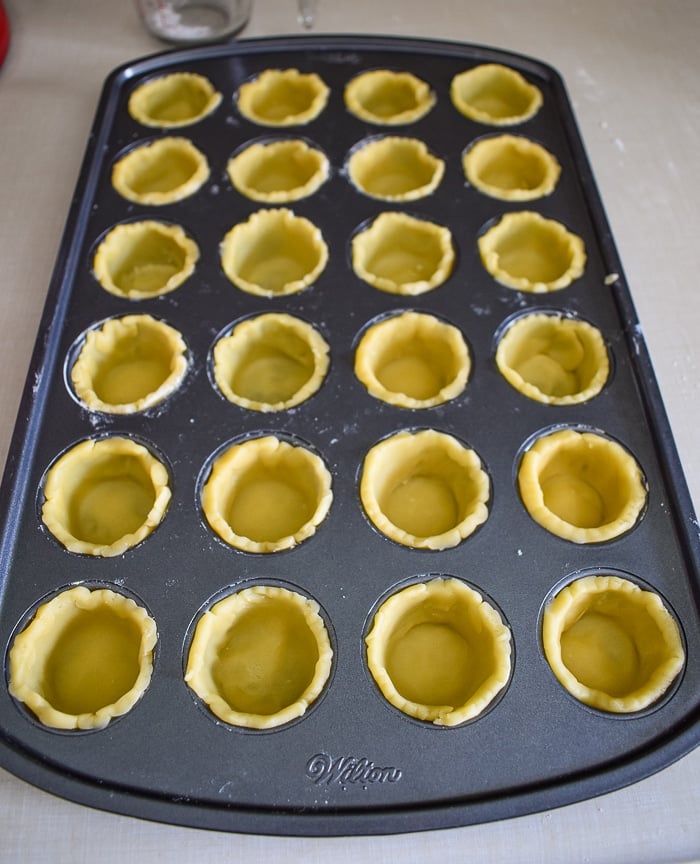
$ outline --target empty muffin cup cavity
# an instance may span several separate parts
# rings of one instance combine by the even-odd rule
[[[582,239],[569,231],[560,223],[530,211],[507,213],[478,239],[478,245],[482,263],[493,278],[504,286],[525,292],[542,293],[563,289],[583,274],[586,260],[585,246]]]
[[[313,194],[327,180],[329,173],[329,161],[321,151],[300,139],[283,140],[253,143],[229,160],[226,171],[234,187],[249,199],[270,204],[283,204],[303,199]]]
[[[538,87],[528,82],[518,71],[502,65],[492,63],[477,66],[456,75],[451,82],[450,93],[453,104],[459,112],[468,118],[488,125],[503,126],[519,124],[529,119],[537,113],[543,102],[542,94]]]
[[[104,557],[118,556],[145,539],[162,520],[171,497],[168,470],[144,445],[125,437],[113,436],[100,439],[87,439],[69,448],[47,471],[43,492],[42,519],[47,529],[71,552]]]
[[[405,408],[416,409],[427,408],[442,404],[460,395],[466,387],[470,369],[470,356],[463,336],[457,328],[429,314],[416,312],[405,312],[382,320],[370,326],[359,340],[355,356],[355,374],[372,396],[390,404]]]
[[[324,109],[329,95],[329,89],[323,80],[315,73],[303,73],[296,69],[291,68],[285,70],[267,69],[254,79],[243,84],[238,91],[237,102],[240,113],[253,123],[274,127],[282,127],[307,124],[316,118]]]
[[[112,183],[116,191],[129,201],[142,205],[161,206],[183,200],[196,193],[209,178],[210,171],[207,159],[188,139],[177,137],[166,137],[135,147],[115,163],[112,173]]]
[[[441,726],[451,727],[476,718],[488,708],[508,684],[511,668],[511,636],[499,613],[475,590],[456,578],[436,578],[406,587],[389,598],[378,609],[366,640],[368,667],[381,692],[391,705],[409,716]]]
[[[333,653],[328,633],[316,602],[296,592],[274,585],[255,585],[225,597],[203,613],[197,624],[188,655],[185,681],[219,719],[231,725],[256,729],[267,729],[277,727],[301,717],[321,694],[330,676]]]
[[[157,639],[156,625],[144,609],[129,598],[108,589],[91,590],[83,585],[65,590],[41,605],[27,627],[15,639],[9,654],[9,689],[12,696],[21,702],[46,726],[57,729],[70,730],[102,729],[114,718],[130,711],[148,688],[153,668],[153,655]]]
[[[324,270],[328,259],[328,249],[318,228],[309,220],[294,215],[292,211],[284,209],[261,210],[252,214],[246,222],[235,225],[225,236],[221,245],[221,261],[226,276],[239,288],[247,293],[268,297],[282,296],[297,293],[312,285]]]
[[[454,547],[471,535],[488,517],[490,482],[477,454],[452,436],[432,429],[415,431],[405,430],[384,439],[370,449],[365,457],[360,480],[360,497],[367,516],[379,531],[396,542],[412,548],[438,550]]]
[[[104,290],[116,296],[138,301],[162,295],[178,289],[192,274],[199,257],[198,246],[181,227],[151,220],[120,224],[109,231],[97,248],[93,262],[94,275]]]
[[[519,317],[505,330],[498,343],[495,358],[499,371],[513,387],[528,398],[550,405],[570,405],[582,403],[598,395],[607,381],[610,368],[608,353],[601,333],[597,328],[583,320],[547,313],[534,313]]]
[[[88,331],[77,359],[70,371],[70,378],[76,395],[89,410],[115,414],[129,414],[145,410],[161,402],[174,392],[182,381],[188,369],[187,348],[179,331],[148,315],[130,315],[105,321],[99,328]]]
[[[363,73],[355,77],[345,86],[344,99],[347,109],[361,120],[380,125],[397,125],[415,122],[429,112],[437,99],[428,84],[409,72],[378,69]]]
[[[647,501],[646,483],[637,461],[621,444],[597,432],[565,428],[541,436],[525,451],[518,469],[518,484],[522,501],[533,519],[553,534],[576,543],[595,543],[611,540],[632,529],[640,518]]]
[[[266,412],[287,410],[309,399],[320,387],[327,373],[329,364],[329,346],[317,330],[305,321],[283,313],[269,313],[244,320],[236,325],[230,333],[217,341],[213,350],[213,373],[217,385],[226,399],[246,409]]]
[[[529,201],[551,194],[555,188],[562,169],[554,156],[542,146],[526,138],[512,135],[503,135],[484,138],[475,143],[464,153],[462,163],[466,178],[476,189],[493,198],[509,201]]]
[[[201,494],[203,513],[212,530],[226,543],[239,550],[256,553],[271,553],[292,548],[312,536],[329,511],[332,501],[331,476],[322,459],[306,447],[291,443],[272,434],[233,444],[215,458]]]
[[[376,217],[369,226],[355,235],[351,245],[352,267],[357,276],[379,290],[398,295],[414,296],[428,292],[443,284],[451,274],[456,260],[451,233],[448,228],[401,212],[385,212]]]
[[[194,124],[213,112],[221,102],[222,96],[205,76],[189,72],[177,72],[160,76],[137,87],[130,96],[128,103],[129,114],[136,120],[146,126],[160,128],[175,128]]]
[[[666,693],[683,668],[685,653],[678,625],[659,595],[617,575],[592,575],[575,580],[560,591],[544,608],[542,623],[542,640],[546,658],[555,676],[565,689],[581,702],[603,711],[623,714],[640,711],[653,705]]]
[[[432,154],[425,143],[417,139],[391,136],[370,140],[357,147],[350,156],[347,165],[348,176],[355,187],[368,196],[385,201],[404,202],[423,198],[435,191],[443,178],[445,167],[444,161]]]

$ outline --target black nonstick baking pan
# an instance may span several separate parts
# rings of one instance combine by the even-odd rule
[[[10,451],[1,494],[0,637],[5,673],[0,691],[0,764],[24,779],[65,798],[111,811],[177,824],[231,831],[302,835],[376,834],[442,828],[516,816],[592,797],[636,781],[671,763],[696,746],[700,735],[700,548],[695,517],[630,294],[561,79],[553,69],[532,59],[480,46],[414,39],[322,36],[252,40],[171,52],[128,63],[111,74],[103,91],[54,272]],[[220,267],[219,245],[227,230],[261,207],[233,190],[225,171],[228,158],[246,142],[278,134],[242,118],[233,97],[242,83],[268,68],[316,71],[331,89],[327,106],[317,119],[292,131],[317,145],[331,160],[331,177],[314,195],[290,206],[321,229],[331,256],[315,285],[299,294],[270,299],[244,294],[231,284]],[[483,593],[500,610],[512,633],[514,670],[503,696],[477,720],[447,730],[409,718],[387,704],[367,671],[363,638],[379,602],[398,587],[434,575],[456,576]],[[333,674],[321,698],[301,719],[271,731],[244,730],[218,722],[182,680],[186,651],[199,610],[230,589],[263,582],[288,585],[318,601],[334,644]],[[43,726],[8,693],[8,649],[41,600],[70,585],[103,585],[137,598],[157,621],[158,639],[152,682],[134,709],[97,732],[58,732]],[[687,653],[683,672],[659,704],[629,716],[589,709],[570,696],[552,675],[540,645],[541,609],[556,588],[581,572],[623,573],[656,591],[677,617]],[[394,430],[429,427],[450,433],[477,450],[493,484],[488,519],[475,534],[451,550],[417,551],[391,542],[372,527],[359,502],[358,473],[367,449]],[[215,538],[202,517],[198,497],[199,477],[211,454],[231,439],[265,431],[302,439],[321,455],[332,473],[334,501],[316,535],[290,551],[264,555],[238,552]],[[56,456],[80,439],[117,433],[144,441],[162,456],[172,476],[173,499],[163,522],[145,542],[113,559],[68,553],[43,527],[40,516],[41,479]],[[532,520],[518,497],[515,469],[523,445],[540,430],[565,424],[601,430],[624,444],[640,463],[649,488],[647,510],[634,529],[610,542],[578,545],[551,535]],[[524,205],[493,200],[465,183],[460,155],[473,140],[495,131],[458,114],[448,97],[451,79],[466,68],[492,62],[512,67],[541,89],[545,101],[536,116],[510,130],[543,144],[561,162],[562,174],[554,194]],[[69,391],[64,368],[77,338],[96,322],[130,312],[147,312],[179,329],[188,344],[192,363],[184,385],[160,407],[122,418],[85,410]],[[350,115],[343,102],[344,86],[357,73],[374,68],[408,69],[430,85],[438,100],[426,117],[391,133],[417,137],[446,162],[445,176],[433,195],[405,204],[388,205],[361,194],[346,177],[346,156],[359,141],[385,132]],[[262,311],[286,311],[316,325],[331,346],[330,373],[317,395],[290,411],[262,415],[227,402],[214,390],[207,367],[215,336],[235,320]],[[129,116],[126,100],[137,85],[158,75],[183,69],[204,74],[224,96],[215,113],[179,132],[208,156],[212,176],[196,195],[165,207],[146,207],[123,200],[111,186],[111,165],[126,149],[169,132],[144,128]],[[445,405],[417,412],[390,406],[370,396],[352,372],[357,335],[369,321],[402,307],[432,312],[462,329],[474,364],[465,393]],[[526,309],[555,309],[584,318],[601,329],[612,358],[613,375],[598,397],[578,406],[549,406],[529,400],[507,385],[493,362],[496,336],[506,319]],[[349,243],[357,228],[386,209],[407,211],[450,228],[457,251],[456,267],[444,286],[408,299],[378,291],[360,280],[350,266]],[[480,264],[476,238],[498,216],[526,208],[561,222],[584,240],[588,257],[584,274],[567,288],[550,294],[527,294],[499,285]],[[142,217],[179,223],[199,244],[201,256],[193,276],[174,293],[136,303],[103,292],[91,271],[95,246],[111,226]]]

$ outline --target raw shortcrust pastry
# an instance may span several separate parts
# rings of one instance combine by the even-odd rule
[[[112,183],[116,191],[126,199],[142,205],[162,206],[183,200],[197,192],[209,177],[210,171],[206,156],[187,139],[179,137],[166,137],[135,147],[115,163],[112,173]]]
[[[397,125],[415,122],[428,113],[435,104],[436,98],[429,85],[409,72],[378,69],[359,74],[346,85],[344,96],[345,105],[350,112],[359,118],[368,122],[381,125]]]
[[[450,276],[454,267],[455,255],[451,234],[448,228],[401,212],[385,212],[378,215],[369,227],[359,232],[353,237],[351,245],[352,264],[355,274],[376,288],[389,293],[415,296],[434,289],[444,283]]]
[[[143,125],[160,128],[173,128],[186,126],[197,122],[214,111],[223,99],[221,93],[217,92],[207,78],[199,74],[186,72],[177,72],[158,77],[136,88],[131,95],[128,102],[128,110],[131,116]]]
[[[559,222],[545,218],[536,212],[524,211],[507,214],[495,225],[478,238],[478,246],[483,266],[500,284],[523,292],[542,293],[563,289],[583,274],[586,258],[584,243],[580,237],[570,232]]]
[[[397,202],[413,201],[428,196],[438,187],[444,174],[445,163],[429,151],[426,144],[418,139],[393,136],[387,136],[371,140],[357,147],[348,160],[347,169],[350,179],[357,189],[375,199]]]
[[[518,124],[534,116],[543,103],[542,93],[537,87],[531,84],[517,71],[499,64],[482,64],[455,76],[451,83],[450,93],[452,101],[459,112],[471,119],[485,124],[501,126]]]
[[[221,245],[222,266],[227,277],[239,288],[248,293],[267,297],[282,296],[297,293],[312,285],[325,268],[328,258],[328,249],[318,228],[309,220],[296,216],[290,209],[263,209],[252,214],[246,222],[235,225],[225,236]]]
[[[329,346],[317,330],[305,321],[284,313],[268,313],[244,320],[235,326],[230,334],[217,341],[213,350],[213,370],[215,381],[226,399],[247,409],[265,412],[286,410],[299,404],[312,396],[322,384],[329,367]]]
[[[561,172],[560,165],[554,156],[542,146],[524,137],[509,135],[485,137],[476,142],[465,151],[462,161],[466,179],[481,192],[497,199],[511,201],[525,201],[532,200],[551,194],[556,186]]]
[[[546,657],[557,679],[575,697],[586,704],[604,711],[623,713],[639,711],[656,702],[668,689],[683,667],[684,651],[678,626],[658,595],[652,591],[643,589],[629,580],[612,575],[582,577],[565,587],[544,609],[542,638]]]
[[[246,552],[269,553],[291,548],[312,536],[329,511],[332,500],[331,477],[321,458],[307,449],[270,435],[233,444],[215,460],[201,496],[204,515],[213,531],[227,544]]]
[[[144,540],[162,520],[171,497],[168,473],[164,465],[155,458],[146,447],[128,438],[113,436],[100,439],[87,439],[74,446],[59,458],[48,470],[43,493],[42,519],[48,530],[71,552],[106,557],[117,556]]]
[[[45,726],[61,729],[101,729],[113,719],[130,711],[148,687],[153,669],[153,654],[157,639],[156,625],[144,609],[127,597],[107,589],[90,590],[82,585],[64,591],[40,606],[29,625],[16,637],[9,655],[10,693],[29,708]]]
[[[454,726],[475,718],[485,710],[508,683],[511,669],[510,632],[498,613],[476,591],[455,578],[437,578],[402,589],[382,604],[374,618],[371,631],[366,639],[368,665],[373,678],[390,704],[412,717],[442,726]]]
[[[381,441],[370,449],[365,458],[360,481],[360,497],[367,516],[378,530],[397,543],[414,548],[437,550],[455,547],[487,520],[490,482],[477,454],[448,434],[428,429],[415,432],[403,431]]]
[[[646,504],[647,492],[645,481],[640,468],[633,456],[618,443],[600,434],[567,428],[540,436],[523,456],[518,472],[518,484],[523,503],[533,519],[553,534],[576,543],[595,543],[610,540],[621,535],[635,526]]]
[[[466,386],[470,369],[470,356],[462,334],[457,328],[429,314],[416,312],[405,312],[380,321],[367,329],[357,347],[355,357],[355,374],[373,397],[403,408],[418,409],[433,407],[457,397]]]
[[[198,245],[189,238],[181,227],[151,220],[138,222],[120,224],[110,230],[98,247],[93,260],[93,271],[100,285],[109,293],[132,300],[140,300],[158,296],[174,291],[191,276],[199,257]]]
[[[495,357],[499,371],[514,388],[530,399],[552,405],[568,405],[581,403],[591,399],[601,391],[607,381],[610,367],[607,349],[600,331],[585,321],[551,313],[535,313],[521,316],[509,326],[499,341]]]
[[[328,634],[315,602],[295,592],[276,586],[254,586],[228,596],[204,613],[197,624],[189,652],[185,680],[218,718],[232,725],[261,729],[276,727],[302,716],[321,693],[330,675],[333,654]]]
[[[316,73],[305,74],[296,69],[291,68],[284,70],[267,69],[253,80],[245,83],[239,89],[237,102],[240,113],[251,121],[260,125],[282,127],[307,124],[313,120],[323,111],[329,97],[329,88]]]
[[[228,161],[227,172],[234,187],[242,194],[250,199],[270,204],[281,204],[293,202],[308,197],[318,190],[329,176],[329,161],[321,151],[300,139],[286,139],[252,144]]]
[[[180,385],[188,368],[187,347],[179,331],[148,315],[130,315],[106,321],[100,328],[88,331],[84,344],[70,374],[75,393],[89,410],[118,414],[129,414],[145,410],[161,402]]]

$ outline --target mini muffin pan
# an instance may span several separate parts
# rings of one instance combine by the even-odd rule
[[[700,552],[695,518],[628,289],[563,85],[555,70],[532,59],[483,47],[427,40],[340,36],[261,39],[175,51],[133,62],[114,71],[105,85],[52,281],[2,486],[2,552],[0,556],[0,765],[62,797],[112,811],[185,825],[231,831],[321,835],[398,832],[454,826],[509,817],[581,800],[639,780],[690,751],[700,737]],[[100,730],[50,729],[10,692],[10,651],[40,605],[77,585],[117,592],[143,608],[158,628],[151,680],[135,706]],[[495,698],[475,717],[448,728],[410,716],[387,701],[368,670],[366,641],[378,610],[402,589],[437,578],[460,580],[494,610],[510,633],[510,672]],[[301,715],[272,728],[245,728],[219,719],[184,679],[191,645],[200,616],[233,593],[263,585],[289,590],[317,605],[333,654],[321,691]],[[686,656],[682,669],[652,706],[625,715],[583,705],[560,684],[547,663],[541,636],[543,611],[563,587],[586,575],[622,577],[658,595],[677,623]],[[161,522],[137,545],[111,557],[71,552],[41,522],[48,468],[80,442],[113,436],[144,445],[167,470],[172,495]],[[236,286],[222,269],[221,243],[231,230],[272,205],[247,198],[232,185],[226,166],[248,146],[298,138],[328,158],[329,175],[311,194],[283,206],[319,230],[328,258],[294,293],[251,293]],[[450,547],[417,549],[386,537],[363,510],[359,488],[366,456],[381,440],[427,430],[448,436],[477,459],[488,482],[487,517]],[[597,434],[620,444],[639,464],[646,490],[645,507],[626,532],[607,542],[578,543],[555,536],[531,518],[519,497],[518,467],[523,454],[541,435],[563,429]],[[202,495],[215,462],[234,445],[275,437],[317,456],[331,477],[332,501],[317,525],[291,548],[263,553],[236,548],[215,534],[203,512]],[[492,198],[466,182],[462,159],[470,146],[504,131],[458,111],[449,95],[454,77],[488,63],[516,71],[542,95],[541,103],[507,128],[551,153],[561,170],[553,191],[527,202]],[[187,370],[180,385],[147,410],[118,414],[89,409],[73,390],[71,372],[87,334],[128,315],[148,315],[178,331],[186,347]],[[240,323],[271,312],[306,322],[328,345],[330,361],[318,388],[293,407],[260,411],[226,399],[215,382],[213,348]],[[372,326],[403,313],[425,314],[461,332],[468,354],[467,384],[429,407],[404,407],[373,395],[355,375],[355,351]],[[500,374],[494,358],[499,340],[516,319],[533,312],[585,321],[602,334],[611,365],[603,388],[576,404],[548,404],[521,393]],[[455,252],[454,265],[440,285],[411,296],[379,290],[357,276],[352,267],[352,241],[384,212],[398,212],[448,229]],[[499,283],[481,264],[478,239],[507,215],[527,210],[562,226],[585,245],[584,271],[549,293],[532,293]],[[95,253],[114,227],[152,220],[179,226],[198,248],[192,274],[159,291],[109,292],[93,273]],[[387,201],[356,188],[349,175],[350,157],[389,137],[416,141],[445,167],[433,190]],[[185,151],[203,154],[206,166],[187,195],[134,201],[117,193],[111,180],[116,163],[171,136],[186,140]],[[268,69],[314,73],[328,86],[327,102],[315,118],[282,127],[254,123],[237,109],[239,89]],[[435,100],[427,114],[403,125],[368,123],[346,109],[344,89],[357,75],[382,69],[411,73],[427,84]],[[140,85],[180,71],[207,78],[222,99],[205,117],[175,130],[142,125],[128,113],[129,98]],[[166,256],[157,264],[167,279],[183,265]],[[157,166],[149,165],[145,185],[157,188]],[[267,252],[257,248],[255,269],[266,270]]]

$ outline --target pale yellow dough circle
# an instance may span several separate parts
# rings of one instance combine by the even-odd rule
[[[230,595],[219,601],[199,619],[188,655],[185,681],[219,719],[228,724],[257,729],[274,728],[303,716],[311,704],[318,699],[330,676],[333,653],[328,633],[316,602],[295,592],[278,586],[256,585]]]
[[[380,321],[370,326],[362,336],[356,350],[354,367],[356,376],[365,385],[372,396],[390,404],[409,409],[423,409],[442,404],[460,395],[466,387],[471,364],[468,349],[463,336],[457,328],[427,313],[405,312]]]
[[[47,529],[71,552],[104,557],[119,556],[145,539],[162,520],[171,497],[168,472],[164,465],[144,446],[129,438],[117,436],[98,439],[87,439],[70,448],[48,470],[43,492],[42,519]]]
[[[664,695],[683,668],[685,654],[678,626],[658,594],[640,587],[631,581],[612,574],[580,578],[566,586],[544,609],[542,636],[546,658],[557,679],[578,700],[600,710],[616,713],[638,712],[652,705]]]
[[[373,678],[389,703],[409,716],[441,726],[451,727],[479,717],[508,684],[511,668],[511,635],[497,611],[475,590],[456,578],[437,578],[402,589],[383,603],[375,615],[370,632],[366,639],[368,665]]]
[[[385,212],[378,215],[369,226],[355,235],[351,243],[352,267],[357,276],[379,290],[397,295],[414,296],[428,292],[442,285],[451,275],[455,260],[455,253],[450,230],[444,226],[400,212]]]
[[[76,394],[89,410],[115,414],[129,414],[143,411],[160,403],[175,391],[182,381],[188,369],[187,347],[179,331],[149,315],[130,315],[105,321],[100,328],[89,330],[77,359],[70,371],[71,380]]]
[[[330,169],[328,159],[320,150],[299,139],[279,140],[253,143],[229,160],[227,167],[228,176],[236,190],[251,200],[270,204],[284,204],[300,200],[314,194],[328,178]]]
[[[531,210],[505,214],[496,224],[478,238],[478,246],[483,266],[497,282],[509,288],[530,293],[546,293],[566,288],[583,274],[586,261],[584,241],[555,220],[548,219]]]
[[[244,117],[257,124],[274,127],[286,127],[294,125],[305,125],[317,118],[326,106],[330,91],[324,81],[315,73],[303,73],[296,69],[290,68],[285,70],[275,69],[267,69],[254,79],[241,85],[237,98],[238,109]]]
[[[180,137],[165,137],[135,147],[114,164],[112,172],[112,183],[115,190],[128,200],[141,205],[162,206],[186,199],[196,193],[209,178],[210,170],[206,156],[188,139]]]
[[[224,542],[242,551],[257,553],[272,553],[292,548],[311,537],[328,514],[332,501],[331,475],[320,457],[301,445],[292,444],[273,435],[269,435],[233,444],[215,459],[201,494],[203,512],[211,528]]]
[[[524,137],[509,135],[501,135],[479,139],[463,153],[462,163],[466,179],[479,191],[493,198],[509,201],[529,201],[549,195],[554,191],[562,170],[556,158],[542,146]]]
[[[445,167],[444,161],[431,153],[423,141],[413,138],[394,136],[385,136],[368,141],[355,148],[347,161],[347,173],[354,186],[369,197],[392,202],[406,202],[426,197],[433,193],[443,178]]]
[[[365,457],[360,480],[360,498],[367,516],[379,531],[392,540],[407,547],[435,550],[452,548],[470,536],[487,518],[490,493],[490,481],[477,454],[450,435],[433,429],[415,431],[405,430],[384,439],[370,449]]]
[[[305,401],[317,392],[323,382],[329,367],[329,346],[318,331],[305,321],[285,313],[268,313],[244,320],[236,325],[230,333],[216,342],[213,351],[213,370],[216,383],[226,399],[249,410],[268,412],[287,410]]]
[[[351,80],[346,86],[344,93],[345,105],[350,112],[362,120],[379,125],[397,125],[415,122],[427,114],[435,104],[436,98],[428,84],[409,72],[378,69],[362,73]]]
[[[192,274],[199,257],[198,245],[185,233],[182,227],[153,220],[119,224],[111,229],[98,246],[93,261],[94,275],[103,289],[116,296],[138,301],[162,295],[178,289]]]
[[[566,428],[540,436],[525,452],[518,468],[518,486],[523,503],[533,519],[553,534],[575,543],[597,543],[614,539],[635,526],[646,505],[647,489],[640,467],[634,457],[617,442],[598,433]]]
[[[519,317],[505,331],[499,340],[495,357],[498,369],[511,386],[530,399],[550,405],[572,405],[587,401],[598,395],[607,382],[610,368],[608,353],[601,332],[594,326],[583,320],[550,313],[531,313]]]
[[[519,124],[529,119],[537,113],[543,102],[542,94],[538,87],[529,83],[518,71],[502,65],[493,63],[479,65],[455,76],[451,82],[450,93],[453,104],[460,113],[471,119],[488,125],[503,126]]]
[[[153,668],[153,654],[157,639],[156,625],[144,609],[129,598],[108,589],[91,590],[84,586],[78,586],[63,591],[40,606],[30,623],[15,639],[9,654],[10,693],[28,707],[45,726],[67,730],[103,729],[112,719],[130,711],[148,688]]]
[[[129,114],[136,120],[146,126],[158,128],[175,128],[194,124],[213,112],[221,102],[222,94],[216,90],[207,78],[196,73],[186,72],[178,72],[158,77],[141,85],[134,90],[129,98],[128,107]]]

